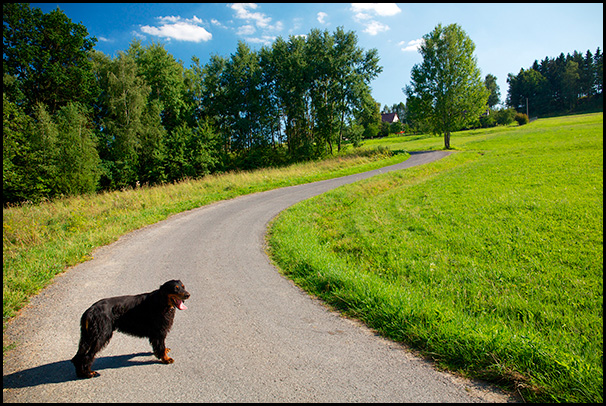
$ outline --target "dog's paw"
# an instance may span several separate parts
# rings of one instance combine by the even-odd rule
[[[97,377],[101,375],[98,372],[94,371],[88,371],[81,375],[76,375],[81,379],[87,379]]]

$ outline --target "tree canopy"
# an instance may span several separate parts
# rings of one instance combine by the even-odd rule
[[[603,108],[602,90],[603,86],[603,55],[599,47],[593,55],[588,49],[584,55],[576,51],[565,56],[562,52],[556,59],[547,57],[539,62],[536,59],[530,68],[521,70],[516,75],[509,73],[507,80],[509,87],[507,105],[524,112],[528,111],[531,116],[548,115],[570,112],[579,109],[584,110],[593,108],[598,109]]]
[[[444,135],[444,144],[446,149],[450,149],[450,133],[476,120],[486,109],[489,92],[481,78],[481,74],[474,55],[475,45],[458,24],[452,24],[444,27],[439,23],[434,30],[423,37],[423,43],[419,50],[423,58],[423,62],[413,66],[411,73],[411,84],[404,88],[409,108],[409,114],[419,120],[426,121],[431,129],[436,133]]]
[[[81,24],[75,24],[58,8],[46,14],[26,4],[5,3],[3,7],[3,181],[3,202],[37,201],[46,198],[197,178],[215,171],[252,168],[317,158],[340,150],[346,135],[353,140],[360,131],[349,131],[352,126],[373,126],[365,117],[378,121],[369,83],[382,71],[376,49],[366,51],[358,46],[356,34],[339,27],[333,32],[314,30],[304,37],[279,38],[270,46],[255,51],[242,41],[229,57],[215,55],[203,66],[195,56],[189,69],[167,52],[162,44],[145,45],[136,40],[113,58],[93,49],[96,41]]]
[[[95,37],[89,37],[85,26],[73,23],[64,13],[57,9],[45,14],[38,8],[31,9],[28,4],[3,3],[3,73],[16,79],[12,84],[16,86],[12,93],[22,104],[27,114],[32,114],[37,103],[43,103],[52,115],[69,102],[77,102],[84,106],[92,106],[98,92],[89,55],[96,42]]]

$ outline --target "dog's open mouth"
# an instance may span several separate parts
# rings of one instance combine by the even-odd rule
[[[171,299],[174,307],[180,310],[186,310],[187,308],[181,299],[176,296],[171,296]]]

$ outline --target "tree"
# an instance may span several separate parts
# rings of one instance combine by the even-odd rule
[[[69,102],[66,106],[62,107],[56,118],[57,134],[57,146],[58,154],[56,158],[56,170],[58,174],[55,184],[58,193],[69,195],[76,195],[86,193],[92,193],[96,191],[99,177],[99,157],[97,152],[91,124],[82,108],[76,103]]]
[[[507,99],[507,105],[525,112],[528,104],[531,115],[554,114],[566,113],[575,110],[599,109],[602,104],[601,90],[602,76],[602,58],[599,47],[594,55],[588,50],[584,55],[577,51],[566,55],[562,53],[556,58],[547,57],[539,62],[536,59],[530,69],[521,69],[517,75],[508,74],[509,93]]]
[[[144,113],[149,110],[147,106],[147,101],[150,89],[142,77],[137,75],[137,65],[132,55],[120,51],[116,60],[102,59],[98,67],[101,84],[103,91],[99,101],[101,111],[103,116],[100,120],[100,153],[105,170],[103,181],[104,187],[115,188],[121,188],[127,186],[134,186],[139,179],[139,156],[142,135],[145,131],[144,125],[147,120],[143,120]]]
[[[38,180],[35,173],[34,152],[29,138],[32,133],[33,120],[20,109],[16,103],[9,101],[5,93],[3,92],[3,188],[3,204],[16,202],[25,200],[38,201],[42,195],[40,189],[43,185]]]
[[[579,63],[570,60],[566,63],[564,71],[562,75],[562,96],[571,111],[575,105],[579,95],[580,90],[579,85],[580,76],[579,71]]]
[[[549,107],[549,83],[541,73],[533,69],[525,70],[521,69],[518,75],[509,74],[507,81],[509,85],[509,90],[507,102],[508,106],[512,107],[518,111],[526,112],[529,105],[532,106],[533,114],[539,114],[548,111]]]
[[[413,66],[411,73],[411,84],[405,87],[404,92],[409,100],[410,109],[415,109],[415,115],[421,120],[427,119],[431,129],[435,133],[444,135],[444,144],[446,149],[451,149],[450,140],[451,132],[458,130],[475,121],[485,110],[489,92],[484,85],[474,54],[475,46],[473,42],[457,24],[452,24],[445,27],[439,24],[434,30],[423,37],[424,41],[420,48],[420,52],[423,57],[423,62]]]
[[[599,94],[603,93],[603,54],[598,47],[594,56],[595,70],[595,92]]]
[[[366,97],[372,98],[371,94],[370,83],[383,69],[379,64],[379,58],[377,49],[371,49],[365,52],[357,46],[357,37],[353,31],[345,32],[341,26],[333,34],[334,46],[330,51],[334,66],[333,87],[331,93],[336,108],[338,132],[337,139],[339,152],[340,152],[344,126],[347,120],[353,116],[355,112],[365,108],[365,104],[361,101]]]
[[[90,53],[96,42],[95,37],[89,38],[86,27],[80,24],[74,24],[61,10],[57,9],[45,14],[38,8],[30,9],[29,4],[3,3],[3,73],[16,77],[19,82],[19,87],[26,100],[25,113],[32,114],[37,103],[43,103],[48,109],[51,115],[57,112],[70,101],[79,102],[83,106],[91,106],[98,93],[90,59]]]
[[[138,39],[131,43],[128,53],[133,57],[138,67],[138,74],[144,78],[145,82],[151,89],[148,99],[149,103],[158,100],[161,110],[162,126],[169,132],[185,120],[186,107],[184,99],[185,94],[184,69],[181,63],[176,61],[173,56],[168,53],[162,44],[154,43],[144,47]]]
[[[488,89],[490,93],[488,99],[488,105],[491,109],[495,106],[500,103],[500,91],[499,87],[497,83],[497,79],[493,74],[488,74],[485,78],[485,85],[487,89]]]
[[[286,41],[280,37],[273,43],[272,48],[273,59],[275,66],[276,95],[284,124],[284,128],[289,156],[295,160],[310,158],[313,141],[310,128],[310,106],[309,87],[310,77],[308,65],[311,61],[307,60],[305,53],[305,38],[298,36],[292,36]]]

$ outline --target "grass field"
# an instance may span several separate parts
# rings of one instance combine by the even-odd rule
[[[90,259],[94,248],[111,243],[122,235],[141,227],[160,221],[171,215],[218,201],[246,194],[357,173],[404,161],[408,156],[404,154],[394,154],[387,149],[376,148],[372,150],[357,150],[323,161],[296,164],[288,167],[209,176],[199,180],[194,180],[154,187],[67,198],[35,205],[28,204],[3,209],[3,325],[34,295],[51,282],[55,275],[63,271],[68,267]]]
[[[492,380],[517,391],[528,402],[602,402],[603,390],[603,113],[538,120],[526,126],[469,131],[453,134],[452,145],[459,151],[436,163],[376,177],[332,191],[289,208],[274,221],[268,236],[269,252],[286,276],[336,308],[361,320],[387,337],[412,345],[444,367],[465,375]],[[366,143],[387,145],[394,150],[441,149],[443,140],[433,137],[396,137]]]

